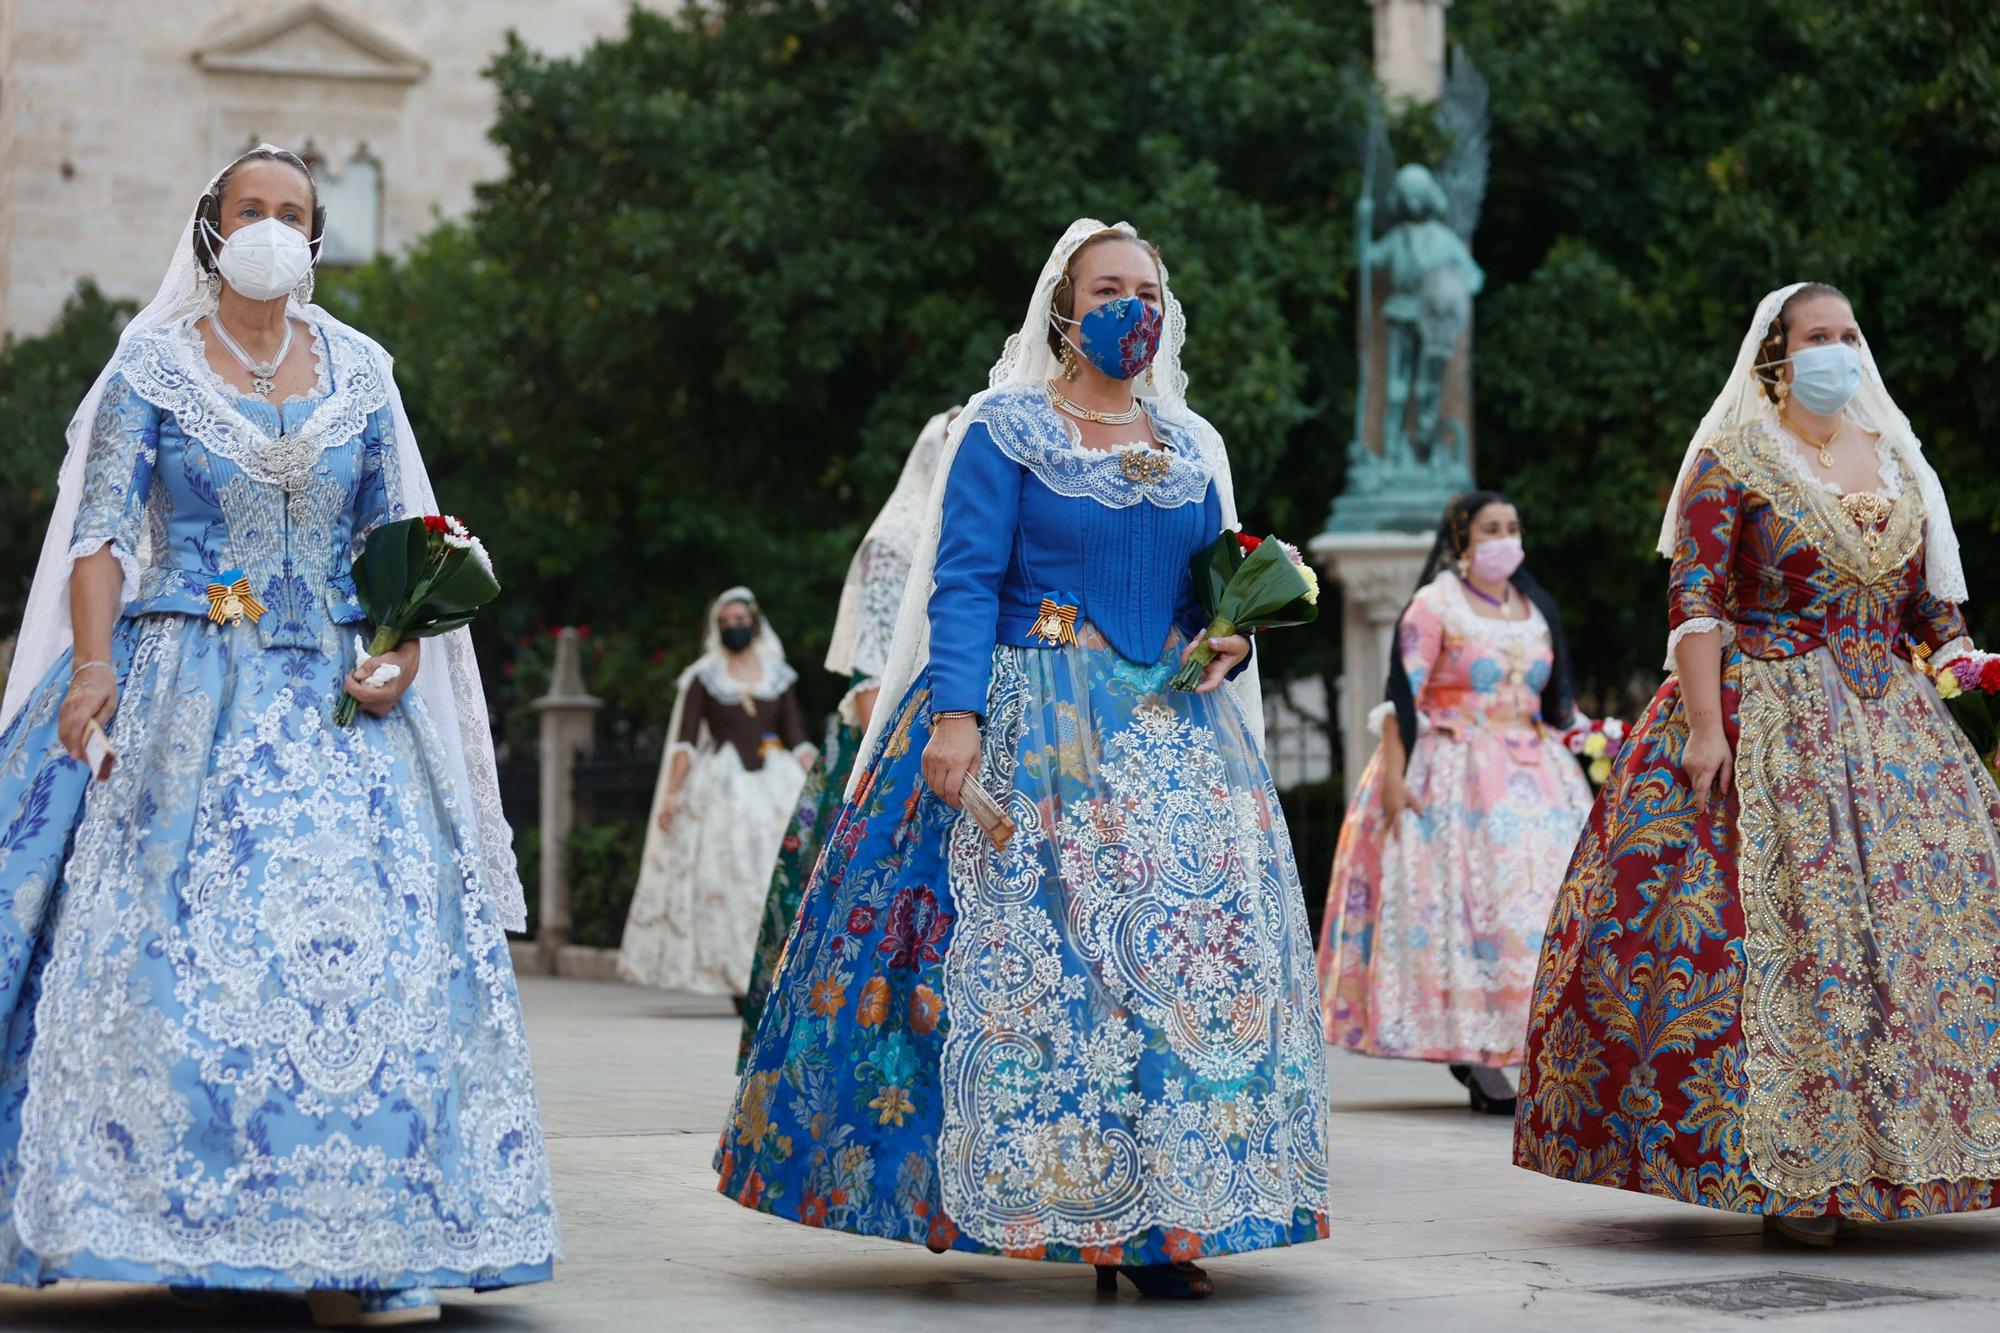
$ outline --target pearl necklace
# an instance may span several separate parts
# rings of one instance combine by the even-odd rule
[[[275,357],[269,361],[260,363],[254,361],[231,335],[218,314],[211,314],[210,322],[223,345],[252,376],[252,396],[268,398],[275,389],[275,374],[288,357],[294,342],[295,328],[289,317],[284,320],[284,336]]]
[[[1115,412],[1102,412],[1076,404],[1062,395],[1052,380],[1045,384],[1045,395],[1052,406],[1076,418],[1100,424],[1115,425],[1128,424],[1137,420],[1143,410],[1142,406],[1136,399],[1128,409]]]

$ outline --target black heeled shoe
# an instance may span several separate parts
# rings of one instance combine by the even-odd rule
[[[1503,1099],[1489,1096],[1474,1080],[1467,1083],[1469,1096],[1470,1110],[1474,1113],[1512,1117],[1516,1112],[1518,1096],[1511,1096]]]
[[[1473,1066],[1466,1064],[1453,1063],[1447,1065],[1447,1069],[1451,1076],[1463,1086],[1469,1088],[1473,1086],[1472,1075]]]
[[[1213,1283],[1204,1270],[1189,1262],[1136,1266],[1096,1265],[1097,1293],[1115,1295],[1118,1275],[1123,1274],[1143,1298],[1185,1300],[1202,1299],[1214,1293]]]

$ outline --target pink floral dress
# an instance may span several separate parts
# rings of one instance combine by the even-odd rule
[[[1475,615],[1460,580],[1448,570],[1418,593],[1401,622],[1399,648],[1419,712],[1419,733],[1406,768],[1406,784],[1419,811],[1405,811],[1396,837],[1386,837],[1380,752],[1370,761],[1353,793],[1337,849],[1319,955],[1324,1029],[1327,1041],[1369,1055],[1498,1066],[1520,1062],[1543,929],[1592,799],[1578,763],[1538,713],[1554,657],[1548,625],[1534,607],[1523,621],[1498,620]]]

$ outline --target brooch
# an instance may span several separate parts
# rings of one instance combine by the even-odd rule
[[[1066,594],[1052,593],[1043,597],[1037,619],[1030,632],[1031,636],[1041,639],[1050,646],[1074,646],[1077,642],[1074,629],[1080,609],[1077,604],[1065,600]]]
[[[218,581],[208,583],[206,591],[209,604],[208,619],[215,624],[233,626],[239,625],[247,618],[254,626],[264,615],[267,609],[252,595],[248,578],[241,569],[232,569],[221,574]]]
[[[1119,464],[1122,472],[1130,480],[1144,484],[1159,484],[1168,477],[1171,466],[1171,456],[1164,451],[1158,451],[1142,446],[1134,446],[1119,452]]]

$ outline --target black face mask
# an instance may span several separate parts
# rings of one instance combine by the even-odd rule
[[[751,625],[731,625],[720,630],[720,640],[725,649],[731,652],[741,652],[749,648],[755,640],[757,633],[756,627]]]

